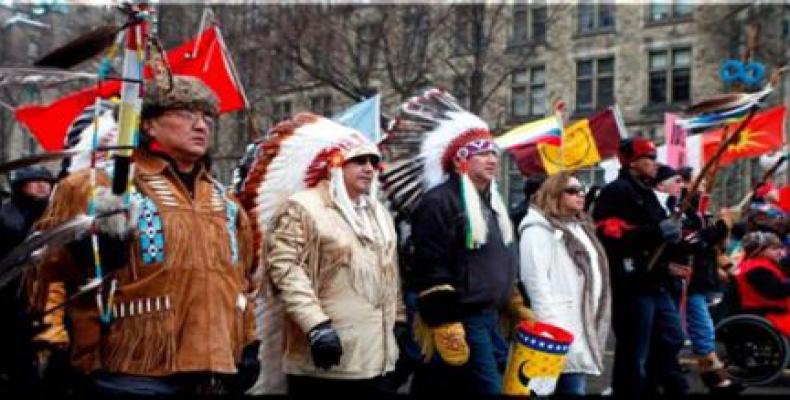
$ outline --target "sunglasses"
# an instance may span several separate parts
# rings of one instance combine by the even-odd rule
[[[646,154],[648,155],[643,155],[633,160],[636,161],[643,158],[649,159],[653,161],[656,161],[657,159],[657,155],[655,154]]]
[[[581,186],[570,186],[563,189],[563,193],[570,195],[585,196],[586,192],[585,188]]]
[[[378,168],[380,161],[379,157],[372,155],[363,155],[365,156],[360,156],[352,158],[348,160],[349,163],[353,163],[359,165],[364,165],[370,163],[373,168]]]

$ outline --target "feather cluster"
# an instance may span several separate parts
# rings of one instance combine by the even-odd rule
[[[399,107],[399,114],[390,129],[392,135],[407,134],[423,137],[419,155],[412,159],[398,162],[381,174],[382,187],[390,206],[398,218],[406,216],[419,201],[425,191],[445,181],[450,166],[447,161],[452,159],[452,143],[469,132],[489,131],[488,125],[477,116],[466,111],[451,94],[442,89],[432,88],[420,95],[411,98]]]

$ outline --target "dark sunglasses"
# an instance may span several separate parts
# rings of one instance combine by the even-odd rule
[[[646,154],[648,155],[643,155],[639,157],[637,157],[634,161],[644,158],[649,159],[653,161],[656,161],[657,159],[657,155],[655,154]]]
[[[370,163],[372,167],[377,168],[379,165],[380,161],[379,157],[372,155],[363,155],[365,156],[360,156],[349,159],[348,162],[353,163],[359,165],[364,165]]]
[[[577,195],[584,196],[586,192],[585,188],[581,186],[570,186],[563,189],[563,193],[565,193],[571,195]]]

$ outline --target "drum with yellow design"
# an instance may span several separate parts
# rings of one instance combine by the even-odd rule
[[[548,324],[537,322],[531,324],[523,321],[517,328],[514,342],[511,345],[507,367],[504,377],[503,390],[505,395],[528,395],[532,393],[541,396],[553,394],[557,380],[564,367],[566,355],[573,340],[572,334],[558,327]]]

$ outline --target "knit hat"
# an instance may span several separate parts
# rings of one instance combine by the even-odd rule
[[[444,182],[452,171],[457,172],[460,178],[460,192],[466,218],[466,247],[470,249],[486,244],[488,230],[481,207],[482,199],[466,172],[466,160],[474,155],[497,150],[489,127],[483,120],[462,108],[454,97],[444,90],[434,88],[426,91],[421,95],[413,97],[400,106],[400,112],[391,129],[394,135],[423,137],[418,157],[403,161],[386,170],[382,175],[382,183],[391,207],[397,214],[408,214],[419,202],[424,192]],[[497,217],[503,240],[507,245],[512,241],[513,233],[507,210],[494,180],[491,184],[491,206]],[[460,168],[454,171],[454,160],[459,162]]]
[[[51,172],[46,167],[39,165],[35,165],[33,166],[26,167],[15,170],[10,179],[10,185],[13,192],[20,192],[22,187],[26,182],[37,181],[44,181],[54,183],[55,179]]]
[[[171,88],[166,87],[162,87],[151,80],[146,81],[145,92],[142,113],[143,117],[154,115],[161,110],[172,109],[183,109],[198,110],[210,115],[215,116],[219,114],[218,99],[214,92],[203,83],[199,78],[183,75],[174,75]]]
[[[638,137],[624,139],[622,140],[619,148],[618,157],[621,165],[625,167],[631,162],[643,157],[655,157],[657,153],[656,147],[654,143],[646,138]]]
[[[750,258],[755,256],[765,249],[772,247],[781,247],[783,244],[779,237],[774,233],[763,231],[753,231],[745,235],[742,240],[742,244],[746,258]]]
[[[666,180],[676,176],[680,176],[677,170],[665,164],[661,164],[657,170],[656,176],[654,180],[654,185],[657,185]]]

